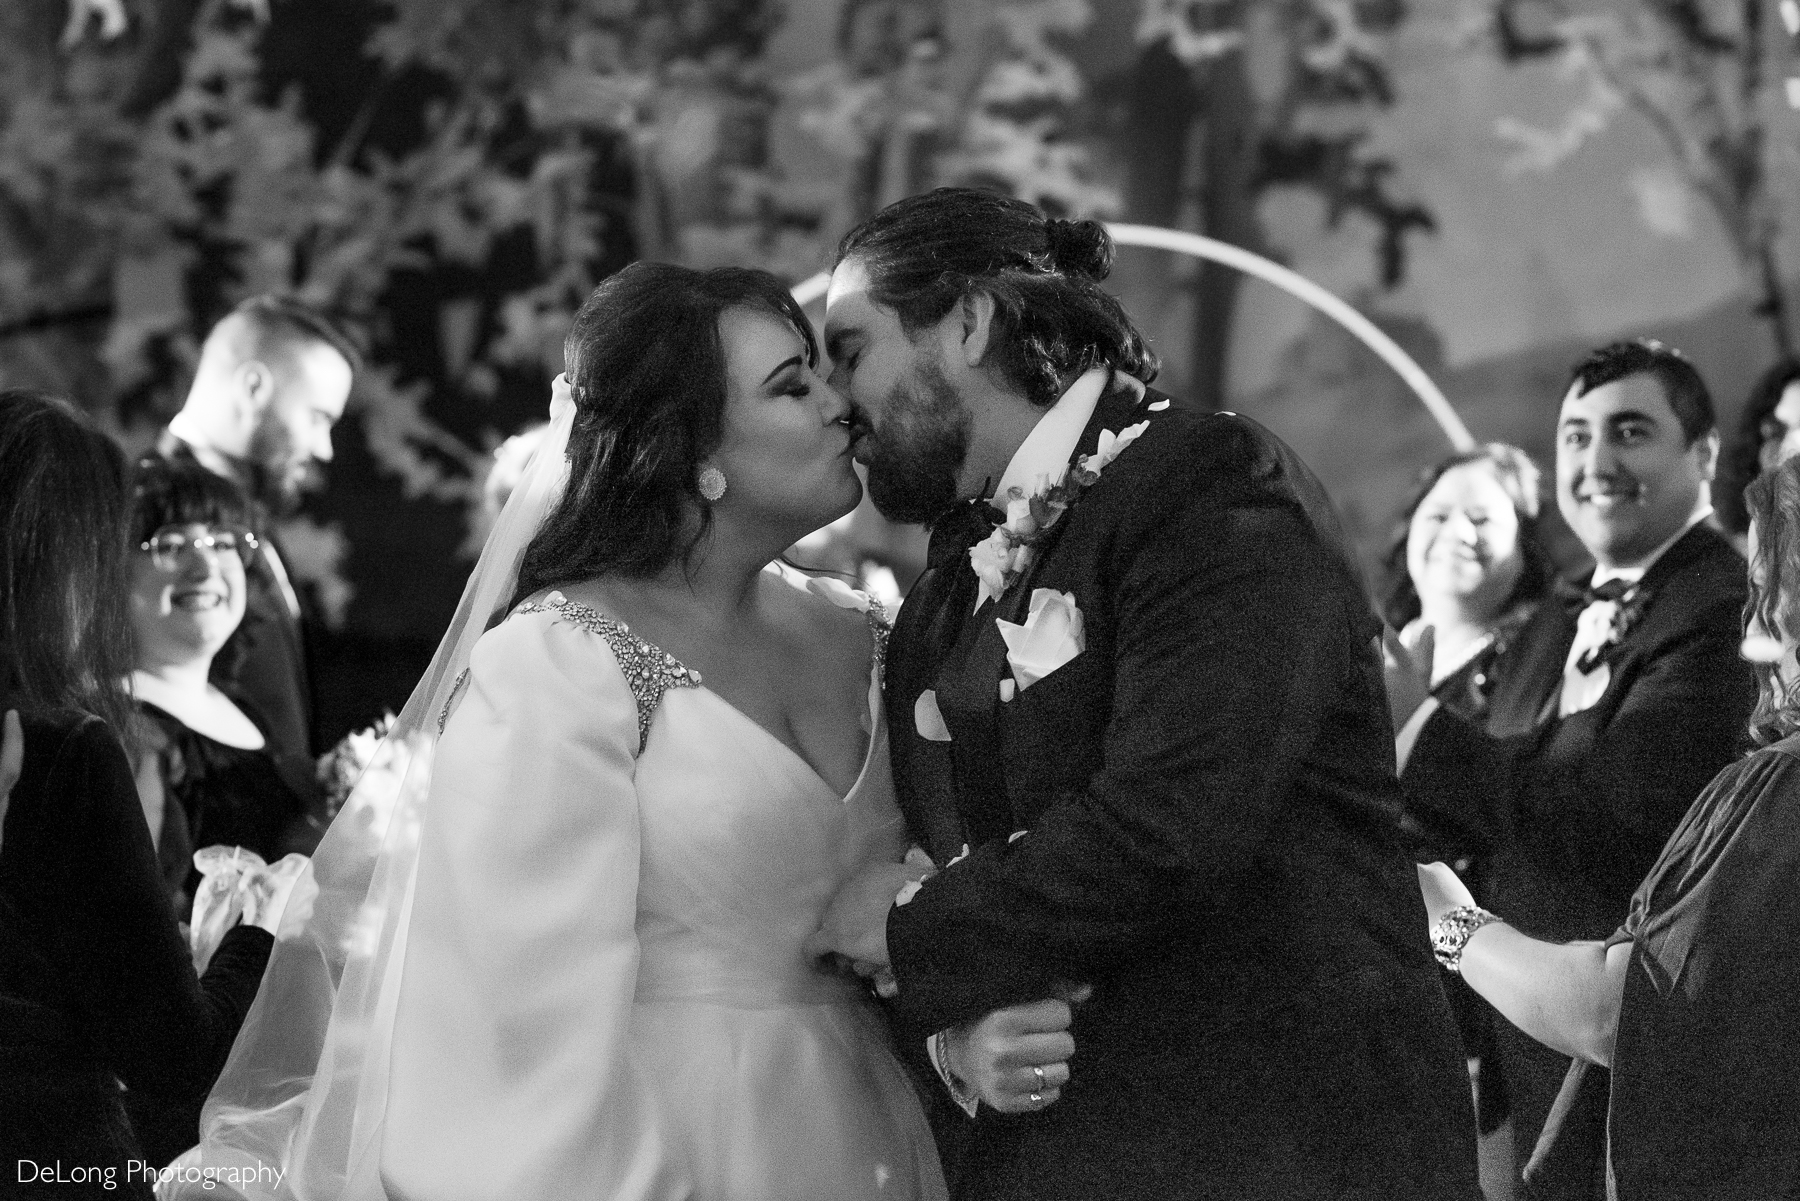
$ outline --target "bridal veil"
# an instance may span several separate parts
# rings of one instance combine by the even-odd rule
[[[437,737],[456,699],[477,640],[502,614],[514,590],[524,552],[565,486],[567,445],[576,407],[561,376],[554,385],[550,427],[488,537],[452,620],[425,674],[311,859],[319,893],[303,934],[276,945],[259,993],[202,1113],[202,1143],[165,1170],[157,1191],[160,1198],[243,1198],[302,1201],[385,1201],[379,1170],[393,1021],[404,957],[422,824]]]

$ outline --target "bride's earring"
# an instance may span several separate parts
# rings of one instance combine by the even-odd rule
[[[718,502],[725,494],[728,485],[724,475],[717,467],[707,467],[700,472],[697,481],[699,494],[709,502]]]

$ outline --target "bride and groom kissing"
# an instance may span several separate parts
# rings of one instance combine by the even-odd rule
[[[1398,794],[1373,616],[1325,493],[1291,451],[1253,421],[1185,410],[1152,388],[1156,357],[1102,281],[1113,257],[1105,230],[979,190],[944,189],[890,206],[845,237],[826,301],[827,378],[807,319],[771,275],[636,264],[605,282],[575,318],[549,436],[491,536],[438,658],[399,722],[411,762],[385,834],[333,828],[314,859],[321,893],[307,937],[282,944],[213,1097],[190,1168],[279,1161],[290,1197],[711,1199],[1478,1198],[1469,1087],[1398,829]],[[877,603],[827,579],[797,589],[763,565],[860,500],[854,457],[885,515],[932,526],[928,564],[890,631]]]

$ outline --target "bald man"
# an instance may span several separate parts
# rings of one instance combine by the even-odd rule
[[[168,458],[188,458],[245,489],[265,515],[289,514],[332,456],[331,430],[345,410],[358,360],[356,348],[325,316],[296,300],[260,295],[243,302],[212,329],[204,344],[196,376],[183,407],[159,439],[158,452]],[[304,654],[299,601],[274,539],[265,528],[261,551],[249,572],[245,621],[214,662],[214,683],[256,711],[278,757],[312,757],[312,705]]]

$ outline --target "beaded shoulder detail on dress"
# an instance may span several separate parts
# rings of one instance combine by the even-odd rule
[[[580,603],[570,601],[560,592],[551,592],[541,601],[519,606],[517,613],[552,612],[580,628],[605,639],[635,697],[638,711],[639,753],[644,748],[655,711],[668,687],[699,687],[703,679],[698,671],[688,668],[667,652],[632,633],[625,623]]]
[[[873,641],[872,668],[875,680],[880,687],[885,685],[885,662],[888,643],[892,627],[882,602],[869,595],[866,614]]]

